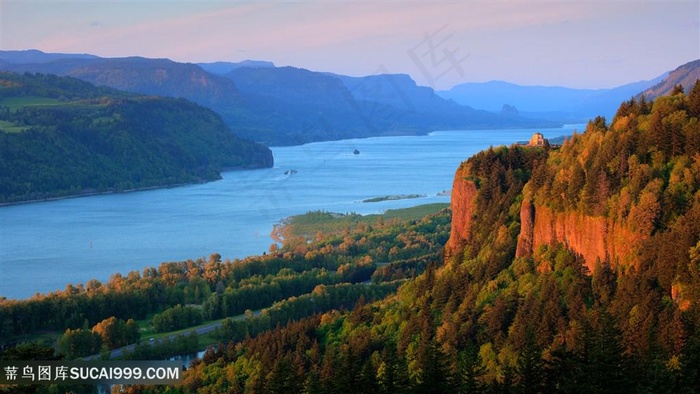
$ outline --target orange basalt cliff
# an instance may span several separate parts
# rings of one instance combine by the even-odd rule
[[[450,237],[447,244],[446,251],[446,256],[452,256],[457,253],[470,238],[470,230],[475,213],[475,203],[477,192],[477,188],[474,182],[468,179],[470,173],[468,167],[463,163],[456,172],[453,184],[451,198],[452,220]]]
[[[627,225],[602,216],[591,216],[576,212],[556,212],[546,206],[538,206],[526,196],[522,203],[520,215],[521,227],[516,252],[516,257],[528,257],[541,246],[556,243],[562,243],[571,251],[582,256],[588,269],[592,272],[597,261],[632,265],[636,264],[635,251],[645,236],[641,234],[636,234],[629,229]]]
[[[591,216],[575,211],[556,211],[544,205],[536,205],[526,184],[523,192],[524,196],[520,210],[520,229],[515,257],[530,257],[540,246],[562,242],[571,251],[582,256],[588,269],[592,272],[597,261],[615,264],[636,265],[636,253],[642,241],[647,235],[633,231],[625,221],[617,221],[613,218],[601,216]],[[446,247],[446,256],[450,257],[459,253],[470,239],[470,229],[474,221],[480,219],[475,211],[475,204],[478,191],[475,182],[471,180],[468,166],[463,164],[456,172],[452,192],[452,221],[450,238]]]

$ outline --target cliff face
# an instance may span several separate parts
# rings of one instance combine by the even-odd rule
[[[634,230],[628,220],[609,217],[587,215],[577,211],[565,210],[560,212],[534,201],[530,189],[530,185],[526,184],[522,189],[523,198],[520,207],[520,229],[517,239],[516,257],[530,257],[540,246],[558,243],[562,243],[573,252],[582,256],[589,271],[593,272],[597,261],[614,264],[637,265],[637,254],[643,240],[649,237],[649,234]],[[463,164],[456,172],[452,190],[452,221],[450,238],[446,247],[446,257],[452,257],[459,253],[472,237],[472,225],[481,218],[476,210],[476,201],[479,191],[474,181],[475,175],[467,164]]]
[[[516,257],[529,257],[540,246],[559,242],[564,244],[572,251],[582,256],[588,269],[592,272],[597,261],[635,265],[634,251],[645,236],[632,231],[627,224],[616,222],[612,219],[599,216],[589,216],[576,212],[556,212],[545,206],[536,206],[530,198],[525,198],[522,204],[520,214],[521,226],[516,253]]]
[[[470,229],[475,213],[475,201],[477,193],[476,183],[466,178],[471,174],[466,166],[462,165],[457,169],[453,183],[451,198],[452,219],[450,236],[446,248],[446,252],[447,256],[454,256],[461,248],[465,242],[469,240],[470,236]]]

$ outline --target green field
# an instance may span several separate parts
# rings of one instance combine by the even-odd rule
[[[30,128],[27,126],[18,126],[11,122],[0,120],[0,131],[10,133],[16,133],[25,131]]]
[[[15,109],[30,106],[50,106],[63,105],[67,103],[59,99],[43,97],[31,96],[24,96],[22,97],[13,97],[5,99],[0,101],[0,105],[7,107],[11,109]]]
[[[74,103],[58,99],[52,98],[33,96],[24,96],[22,97],[12,97],[0,100],[0,106],[5,107],[14,112],[19,109],[27,107],[53,107],[69,105],[74,105]],[[31,126],[21,126],[5,120],[0,120],[0,131],[7,133],[18,133],[23,132],[31,128]]]
[[[367,203],[387,201],[406,199],[422,198],[427,196],[420,194],[409,194],[405,195],[389,195],[366,199],[361,202]]]
[[[427,215],[436,213],[441,210],[449,207],[450,203],[432,203],[402,209],[388,210],[382,214],[361,215],[354,213],[341,214],[322,211],[314,211],[288,218],[275,228],[276,235],[284,238],[301,237],[312,238],[318,231],[327,234],[337,234],[361,224],[368,225],[374,225],[381,221],[397,221],[401,222],[419,219]]]

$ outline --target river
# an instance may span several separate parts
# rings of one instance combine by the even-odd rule
[[[172,188],[92,196],[0,207],[0,297],[27,298],[34,294],[64,289],[67,284],[84,283],[93,278],[106,282],[113,273],[126,273],[165,262],[199,258],[219,252],[225,260],[265,253],[273,241],[269,236],[274,224],[289,216],[315,210],[365,214],[435,202],[449,202],[449,196],[439,194],[450,189],[456,167],[471,155],[490,146],[506,145],[529,139],[533,132],[542,131],[547,138],[569,135],[575,130],[582,132],[586,125],[568,125],[560,129],[437,131],[424,136],[398,136],[313,143],[299,146],[272,148],[275,160],[275,168],[224,173],[221,181]],[[411,194],[425,195],[421,198],[367,203],[362,200],[376,197]]]

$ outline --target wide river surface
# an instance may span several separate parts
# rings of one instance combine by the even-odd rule
[[[113,273],[124,273],[169,261],[181,261],[220,253],[225,260],[266,253],[272,241],[270,234],[274,224],[289,216],[315,210],[365,214],[435,202],[449,202],[449,197],[439,193],[450,190],[455,172],[459,164],[473,154],[490,146],[506,145],[529,139],[535,129],[503,130],[438,131],[425,136],[386,137],[314,143],[298,146],[272,148],[276,165],[269,169],[227,172],[220,181],[172,188],[84,197],[0,207],[0,297],[27,298],[34,294],[64,289],[67,284],[84,283],[93,278],[106,282]],[[542,130],[547,138],[569,135],[575,130],[582,132],[585,125],[568,125],[563,128]],[[426,195],[421,198],[368,203],[363,200],[375,197],[410,194]]]

